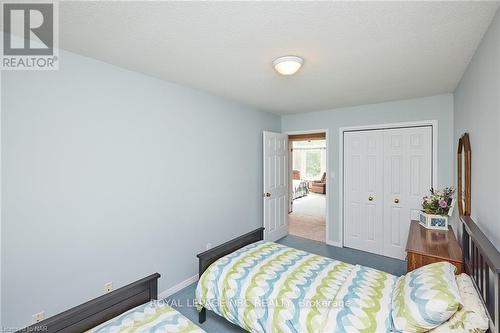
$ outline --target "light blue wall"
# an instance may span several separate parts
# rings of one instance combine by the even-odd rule
[[[154,272],[161,272],[160,292],[198,273],[196,253],[204,251],[208,242],[216,244],[260,226],[262,222],[262,130],[280,131],[280,117],[248,108],[201,92],[165,82],[70,53],[61,52],[60,70],[48,72],[4,72],[2,80],[2,277],[3,325],[11,327],[31,323],[31,315],[42,310],[49,316],[101,294],[105,282],[112,281],[115,288]]]
[[[500,70],[500,13],[498,12],[484,37],[461,81],[454,95],[455,118],[454,135],[455,148],[460,136],[465,132],[469,132],[472,151],[472,191],[471,195],[472,205],[472,217],[496,247],[500,250],[500,220],[498,212],[500,205]]]
[[[329,163],[330,173],[334,173],[335,177],[331,179],[328,188],[331,194],[329,200],[330,240],[339,242],[339,181],[338,177],[339,171],[339,127],[380,124],[427,120],[438,120],[439,137],[438,156],[438,186],[450,186],[453,182],[453,165],[454,157],[452,149],[453,145],[453,96],[449,94],[376,104],[344,108],[339,109],[282,116],[282,131],[292,131],[322,129],[329,129]]]

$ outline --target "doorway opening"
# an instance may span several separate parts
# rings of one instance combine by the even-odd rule
[[[326,242],[327,228],[326,216],[327,208],[327,141],[325,132],[314,132],[316,133],[294,134],[289,134],[288,138],[289,142],[289,199],[289,234],[321,242]]]

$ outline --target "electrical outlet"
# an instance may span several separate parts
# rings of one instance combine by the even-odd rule
[[[112,282],[109,282],[105,284],[103,289],[105,293],[108,293],[112,291],[113,289],[113,287]]]
[[[210,250],[208,249],[212,248],[212,243],[207,243],[206,246],[206,250]]]
[[[38,323],[44,320],[44,311],[42,311],[38,313],[32,315],[32,322],[33,324]]]

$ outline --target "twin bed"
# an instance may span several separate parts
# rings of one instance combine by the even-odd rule
[[[197,299],[201,307],[205,307],[250,332],[349,332],[359,326],[357,322],[362,322],[367,332],[387,332],[392,330],[391,322],[387,319],[390,313],[390,298],[397,277],[366,267],[350,264],[298,250],[279,244],[261,241],[246,246],[217,261],[202,275],[197,288]]]
[[[158,300],[158,280],[161,274],[155,273],[130,284],[82,304],[38,323],[17,331],[17,333],[25,332],[70,333],[79,333],[83,332],[94,333],[129,332],[193,333],[204,333],[204,331],[162,300]]]
[[[392,332],[396,331],[479,332],[488,330],[492,333],[499,333],[500,307],[500,254],[473,222],[466,218],[462,220],[463,227],[462,238],[465,266],[468,274],[455,277],[452,266],[441,263],[422,269],[424,273],[415,271],[399,278],[390,274],[363,266],[350,264],[298,250],[283,245],[263,241],[263,228],[257,229],[198,255],[200,278],[196,292],[200,323],[205,322],[208,309],[250,332]],[[157,281],[160,276],[156,273],[20,331],[67,332],[131,332],[200,333],[204,331],[164,302],[157,300]],[[437,321],[444,318],[438,326]],[[455,291],[448,285],[454,285]],[[461,302],[454,302],[454,297]]]
[[[500,333],[500,254],[472,220],[464,216],[461,223],[464,261],[467,274],[456,276],[454,265],[446,263],[432,264],[399,277],[367,267],[349,264],[280,245],[263,241],[263,228],[260,228],[198,255],[200,278],[196,292],[200,324],[206,320],[206,311],[210,310],[250,332],[426,332],[483,332]]]

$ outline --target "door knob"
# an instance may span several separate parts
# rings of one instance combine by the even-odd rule
[[[374,198],[371,196],[369,196],[368,199],[369,201],[373,201]]]
[[[271,197],[271,193],[267,192],[263,194],[265,195],[263,196],[267,197]]]
[[[394,204],[395,202],[396,204],[400,202],[399,198],[395,198],[394,200]]]

